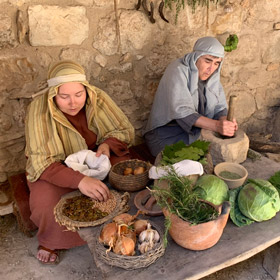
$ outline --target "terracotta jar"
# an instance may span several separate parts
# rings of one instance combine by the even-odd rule
[[[215,245],[219,240],[222,234],[228,219],[230,210],[230,203],[227,201],[222,204],[218,206],[208,203],[217,209],[220,215],[214,220],[196,225],[190,225],[190,223],[181,219],[177,215],[173,214],[170,215],[170,212],[164,207],[163,212],[166,217],[170,216],[171,221],[171,226],[169,230],[169,233],[173,240],[179,245],[185,248],[192,250],[204,250],[209,248]]]

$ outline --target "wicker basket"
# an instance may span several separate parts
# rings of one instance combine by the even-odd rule
[[[137,191],[144,189],[149,181],[149,170],[151,166],[151,164],[147,162],[135,159],[134,160],[130,160],[122,161],[114,165],[109,173],[109,182],[113,188],[114,188],[121,191],[128,191],[132,192]],[[144,173],[136,175],[123,175],[125,168],[131,167],[130,168],[134,169],[140,166],[145,168],[145,169]]]
[[[99,242],[99,237],[103,227],[99,228],[101,230],[96,232],[96,253],[99,258],[105,263],[109,265],[119,267],[128,270],[132,270],[147,267],[154,263],[159,258],[164,255],[165,249],[163,242],[163,232],[160,227],[153,222],[149,221],[154,229],[158,230],[160,237],[160,241],[156,244],[154,248],[146,253],[142,254],[136,250],[136,255],[132,256],[127,256],[115,254],[115,253],[110,251],[106,253],[107,248]]]
[[[65,215],[63,213],[64,204],[66,203],[67,199],[82,195],[80,191],[74,191],[63,196],[54,209],[55,220],[62,226],[64,226],[69,230],[73,231],[74,232],[78,230],[83,227],[96,226],[104,223],[111,219],[117,215],[128,211],[129,209],[128,203],[130,196],[127,192],[122,195],[115,191],[111,191],[112,195],[114,195],[116,199],[116,208],[105,217],[104,218],[89,222],[84,222],[76,221],[71,219]]]

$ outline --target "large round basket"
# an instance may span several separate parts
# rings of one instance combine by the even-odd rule
[[[128,203],[130,196],[127,192],[123,194],[118,193],[117,191],[111,190],[111,194],[115,197],[116,201],[116,205],[114,209],[106,216],[100,219],[94,221],[88,222],[75,221],[64,215],[63,210],[64,206],[67,202],[67,199],[83,195],[80,191],[75,191],[67,194],[63,196],[55,207],[54,210],[55,219],[61,226],[65,226],[67,229],[75,232],[76,231],[83,227],[96,226],[102,224],[111,219],[117,215],[128,211],[129,209]]]
[[[149,170],[151,166],[150,163],[143,161],[135,159],[134,160],[130,160],[122,161],[114,165],[111,169],[109,173],[109,182],[113,188],[114,188],[121,191],[127,191],[131,192],[138,191],[145,188],[147,184],[149,181]],[[123,175],[126,168],[132,168],[133,170],[137,167],[144,167],[145,169],[144,173],[135,175]]]
[[[163,242],[163,232],[160,227],[153,222],[149,221],[154,229],[158,231],[160,235],[160,240],[153,249],[147,252],[148,253],[141,254],[136,250],[136,255],[132,256],[127,256],[115,254],[115,253],[110,251],[106,253],[107,248],[99,242],[99,236],[101,232],[103,227],[101,227],[100,231],[97,231],[96,236],[96,252],[98,257],[105,263],[111,266],[114,266],[122,268],[126,270],[132,270],[147,267],[156,261],[162,256],[164,255],[165,249]]]

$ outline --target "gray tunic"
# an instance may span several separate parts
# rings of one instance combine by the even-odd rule
[[[218,119],[227,114],[227,105],[224,92],[220,80],[220,75],[221,65],[200,88],[199,85],[198,70],[195,63],[200,56],[205,55],[212,55],[218,57],[223,57],[224,53],[224,47],[220,44],[218,40],[212,37],[205,37],[198,40],[195,45],[192,53],[188,54],[183,57],[172,62],[166,69],[158,87],[150,115],[146,126],[143,132],[146,142],[150,149],[151,153],[155,156],[167,145],[173,144],[181,140],[188,144],[193,142],[200,136],[200,128],[192,126],[201,115],[214,119]]]

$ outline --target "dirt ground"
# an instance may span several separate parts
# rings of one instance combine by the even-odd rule
[[[63,251],[60,257],[60,263],[55,266],[43,265],[38,262],[36,258],[37,246],[36,236],[31,238],[26,236],[19,230],[15,216],[12,214],[0,216],[0,279],[7,280],[45,280],[54,279],[65,280],[94,279],[98,280],[104,279],[93,261],[92,257],[87,245]],[[263,252],[248,260],[223,270],[217,272],[207,277],[202,280],[273,280],[262,267]]]

